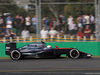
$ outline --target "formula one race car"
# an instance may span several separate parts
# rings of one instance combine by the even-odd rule
[[[87,53],[82,52],[75,48],[58,48],[58,46],[55,47],[57,48],[53,48],[49,45],[47,46],[46,47],[44,42],[43,42],[39,43],[32,43],[19,48],[16,48],[16,43],[14,43],[6,44],[6,54],[10,56],[11,58],[11,59],[15,60],[19,60],[19,59],[27,57],[27,58],[34,57],[43,58],[41,57],[46,58],[52,57],[59,58],[61,54],[65,54],[70,58],[74,59],[81,58],[91,58],[92,55]]]

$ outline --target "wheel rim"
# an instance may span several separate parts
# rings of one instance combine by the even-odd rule
[[[78,50],[74,49],[73,48],[70,52],[70,57],[76,59],[78,58],[80,54]]]
[[[19,51],[15,50],[11,52],[11,58],[15,60],[16,60],[20,59],[21,55]]]

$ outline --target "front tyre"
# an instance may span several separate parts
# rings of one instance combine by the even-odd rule
[[[80,54],[80,53],[77,49],[73,49],[71,50],[70,50],[69,54],[70,58],[75,59],[79,58]]]
[[[21,54],[18,50],[14,50],[12,51],[11,51],[10,55],[11,59],[15,60],[19,60],[21,58]]]

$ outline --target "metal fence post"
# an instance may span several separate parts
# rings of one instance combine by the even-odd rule
[[[77,41],[80,41],[80,37],[78,35],[77,37]]]
[[[37,30],[37,39],[38,37],[37,42],[40,42],[41,41],[40,36],[41,24],[41,0],[35,0],[36,4],[36,9],[37,21],[37,28],[36,26]]]
[[[32,36],[30,36],[30,42],[32,42]]]
[[[70,36],[70,39],[73,40],[73,36]]]
[[[64,39],[66,40],[66,35],[64,35]]]
[[[19,42],[19,37],[17,37],[17,42]]]
[[[12,37],[10,37],[10,42],[12,42]]]
[[[59,42],[60,39],[60,35],[57,35],[57,41]]]
[[[23,41],[26,42],[26,38],[24,38]]]
[[[4,36],[3,38],[3,42],[5,43],[6,42],[6,38]]]
[[[86,41],[86,36],[83,36],[83,40]]]

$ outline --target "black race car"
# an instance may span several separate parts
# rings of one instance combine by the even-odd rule
[[[47,46],[46,47],[44,42],[43,42],[39,43],[32,43],[19,48],[16,48],[16,43],[14,43],[6,44],[6,54],[10,56],[11,58],[11,59],[15,60],[19,60],[19,59],[27,57],[28,58],[34,57],[39,58],[43,58],[41,57],[45,58],[54,57],[55,58],[59,58],[61,54],[65,54],[70,58],[74,59],[81,58],[91,58],[92,55],[87,53],[82,52],[75,48],[58,48],[58,46],[55,47],[57,48],[53,48],[49,45]]]

